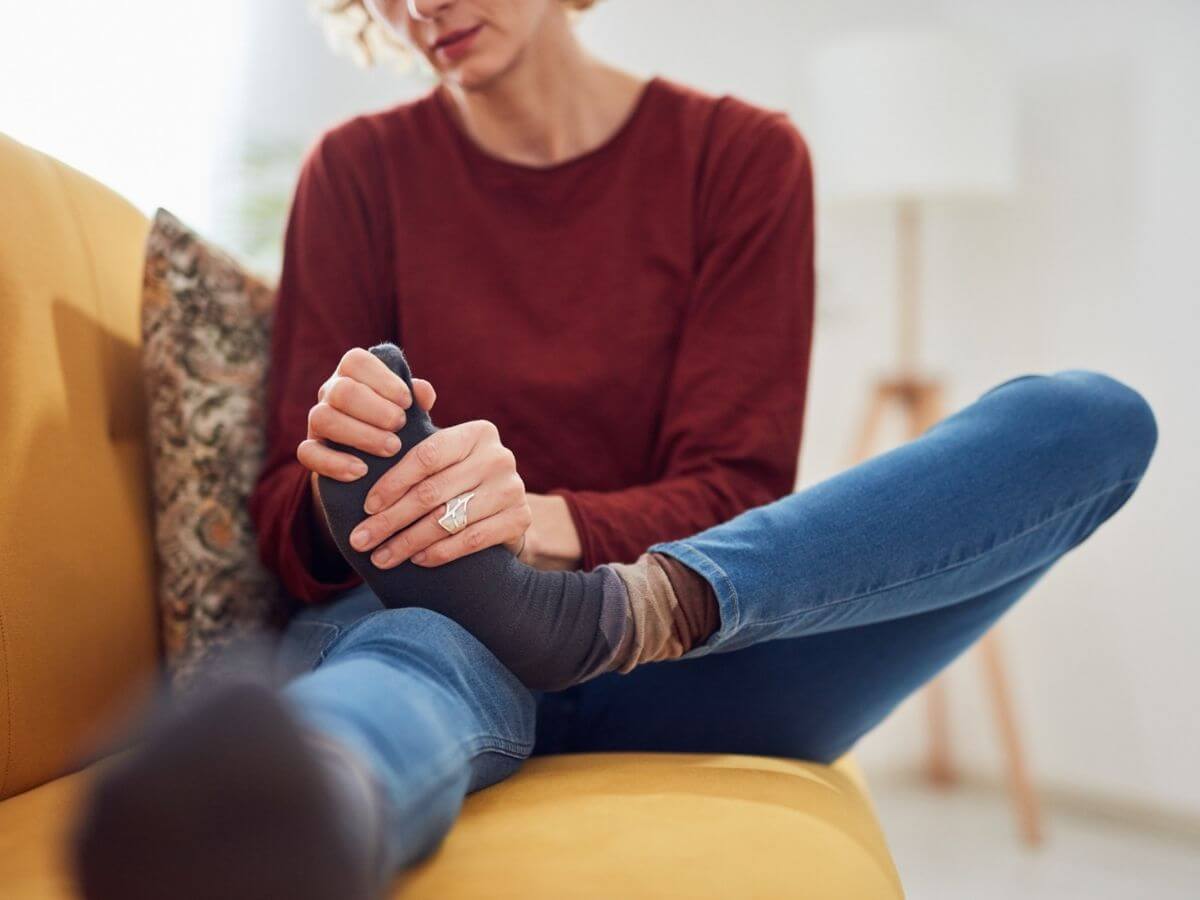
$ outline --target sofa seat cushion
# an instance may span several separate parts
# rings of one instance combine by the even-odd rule
[[[903,897],[897,875],[859,774],[849,758],[829,767],[778,758],[738,755],[598,753],[534,757],[516,776],[468,797],[462,815],[436,854],[396,880],[396,898],[648,898],[811,897],[825,900]],[[0,804],[0,881],[6,895],[31,900],[56,900],[73,896],[63,860],[63,840],[72,806],[92,769],[57,780]]]

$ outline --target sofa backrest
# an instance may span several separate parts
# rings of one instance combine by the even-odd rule
[[[92,742],[140,701],[151,686],[159,651],[154,586],[150,496],[140,365],[140,294],[147,219],[125,200],[83,174],[0,134],[0,323],[0,751],[0,799],[31,788],[81,763]]]

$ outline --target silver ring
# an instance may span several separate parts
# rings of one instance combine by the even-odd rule
[[[475,496],[475,492],[470,492],[458,496],[445,503],[445,512],[436,522],[450,534],[455,534],[465,528],[468,522],[467,515],[467,507],[471,498]]]

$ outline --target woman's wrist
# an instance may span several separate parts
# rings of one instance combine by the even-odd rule
[[[527,499],[534,519],[525,534],[525,547],[517,554],[521,560],[538,569],[570,570],[578,568],[582,560],[582,547],[566,501],[559,495],[547,495],[527,494]]]

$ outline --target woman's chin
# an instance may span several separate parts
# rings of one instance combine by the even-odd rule
[[[440,78],[453,82],[468,90],[482,88],[503,74],[511,65],[511,61],[500,63],[492,56],[474,53],[460,60],[448,63],[442,62],[437,66],[436,70]]]
[[[454,67],[454,68],[441,70],[440,75],[443,80],[452,82],[466,90],[473,90],[483,86],[490,80],[491,76],[479,73],[471,68]]]

